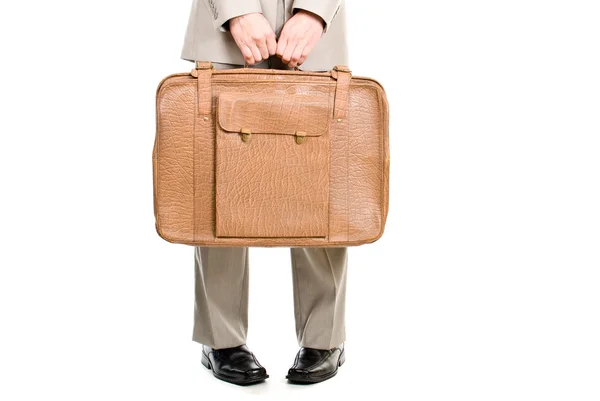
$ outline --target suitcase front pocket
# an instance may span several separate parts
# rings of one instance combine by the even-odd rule
[[[329,97],[302,94],[284,95],[266,95],[243,93],[221,93],[218,100],[216,132],[215,165],[215,216],[216,220],[215,235],[219,237],[326,237],[328,233],[330,143],[329,132]]]

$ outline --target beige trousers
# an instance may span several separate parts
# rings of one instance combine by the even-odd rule
[[[218,349],[238,346],[246,343],[248,323],[248,288],[249,280],[248,247],[209,247],[195,246],[195,296],[193,341]],[[297,340],[300,346],[321,349],[330,349],[339,345],[345,341],[345,302],[347,267],[347,247],[291,247],[290,251],[293,282],[294,310]],[[267,68],[271,67],[284,68],[278,58],[274,57],[269,60],[249,67]],[[240,67],[221,63],[212,63],[218,69]]]
[[[246,343],[248,324],[248,288],[249,280],[248,247],[204,247],[196,246],[195,251],[195,296],[193,340],[217,349],[239,346]],[[290,247],[292,271],[296,333],[299,346],[321,349],[330,349],[345,342],[345,299],[347,268],[347,248],[312,248]]]

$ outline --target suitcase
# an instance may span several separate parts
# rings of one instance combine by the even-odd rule
[[[174,243],[205,246],[271,246],[302,247],[354,246],[374,242],[383,235],[388,212],[389,184],[388,104],[383,87],[374,79],[353,76],[346,66],[337,66],[327,72],[246,68],[215,70],[209,62],[197,62],[192,72],[168,75],[159,83],[156,94],[156,133],[152,155],[154,210],[156,231],[164,240]]]

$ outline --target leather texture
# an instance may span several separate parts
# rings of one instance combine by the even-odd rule
[[[330,109],[328,96],[322,94],[315,96],[300,94],[276,94],[257,97],[253,94],[224,93],[219,95],[218,104],[218,121],[221,129],[238,134],[245,128],[251,129],[253,133],[296,135],[299,131],[308,136],[318,136],[326,134],[328,127]]]
[[[221,349],[214,349],[203,344],[201,363],[208,369],[212,370],[214,376],[222,380],[236,384],[246,385],[256,383],[264,380],[269,377],[266,371],[246,345],[242,345],[234,347]]]
[[[156,134],[153,152],[154,213],[158,235],[170,242],[192,245],[219,246],[351,246],[374,242],[382,236],[387,218],[389,198],[389,165],[388,102],[383,87],[373,79],[353,76],[346,66],[337,66],[328,72],[314,72],[251,68],[213,70],[210,63],[200,63],[189,73],[172,74],[161,80],[156,93]]]
[[[324,350],[302,347],[297,354],[295,360],[286,377],[289,381],[307,383],[317,383],[328,379],[336,375],[339,367],[345,362],[345,355],[344,344],[329,350]]]

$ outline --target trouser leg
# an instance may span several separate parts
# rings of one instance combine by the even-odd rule
[[[211,247],[195,246],[195,294],[193,340],[217,349],[233,347],[244,344],[246,340],[248,321],[248,247]],[[223,63],[213,63],[214,69],[238,68],[242,66]]]
[[[294,309],[297,339],[299,346],[320,349],[330,349],[339,345],[345,341],[345,310],[347,263],[347,247],[305,247],[291,247],[291,252],[293,285],[294,291]]]
[[[248,320],[248,288],[249,280],[248,247],[207,247],[195,246],[195,293],[193,341],[218,349],[238,346],[246,343]]]

